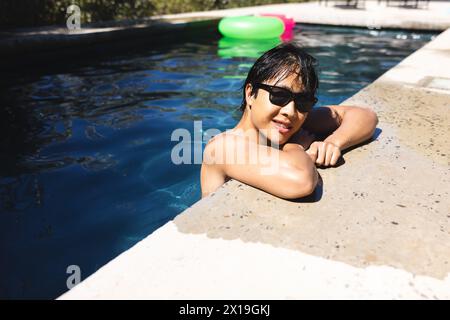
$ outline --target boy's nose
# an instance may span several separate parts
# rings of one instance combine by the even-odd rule
[[[288,104],[281,108],[280,112],[285,116],[290,118],[291,117],[295,114],[296,110],[295,106],[295,102],[293,100],[288,103]]]

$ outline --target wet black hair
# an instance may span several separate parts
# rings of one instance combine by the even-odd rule
[[[240,108],[243,112],[246,106],[245,91],[247,84],[252,84],[252,90],[251,94],[256,97],[258,89],[255,84],[278,78],[280,81],[286,78],[293,73],[298,73],[301,80],[301,84],[303,88],[303,92],[310,94],[314,97],[319,84],[315,68],[316,64],[316,59],[307,53],[297,44],[293,42],[287,42],[279,45],[266,52],[260,57],[256,61],[249,71],[242,88],[243,92],[243,98]]]

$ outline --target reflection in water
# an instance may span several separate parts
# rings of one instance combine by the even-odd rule
[[[80,265],[84,278],[114,257],[174,217],[200,198],[199,165],[172,165],[169,151],[177,143],[170,140],[172,130],[184,127],[193,133],[193,120],[203,120],[202,129],[216,128],[222,131],[235,125],[240,116],[241,84],[257,55],[240,55],[247,48],[261,52],[270,44],[251,44],[244,50],[240,44],[217,39],[200,39],[197,34],[195,40],[172,44],[166,49],[157,51],[148,47],[138,51],[55,69],[50,66],[32,75],[18,72],[0,92],[0,260],[3,266],[0,281],[0,297],[53,298],[65,291],[67,265]],[[319,60],[320,80],[319,105],[339,103],[372,81],[431,38],[429,34],[302,26],[295,31],[295,38]]]
[[[219,40],[218,51],[218,56],[225,58],[242,57],[257,58],[264,52],[273,48],[282,42],[280,38],[266,39],[237,39],[224,37]]]

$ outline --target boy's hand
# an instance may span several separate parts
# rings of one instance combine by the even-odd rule
[[[320,166],[334,166],[337,162],[341,155],[341,151],[339,147],[330,142],[320,141],[316,141],[311,144],[309,148],[305,151],[315,163]]]

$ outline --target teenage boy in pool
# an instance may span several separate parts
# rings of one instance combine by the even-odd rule
[[[214,191],[231,178],[255,187],[281,198],[292,199],[303,197],[313,193],[318,180],[316,165],[324,167],[335,166],[343,150],[367,140],[372,137],[378,122],[376,114],[369,109],[361,107],[334,105],[312,109],[317,100],[315,96],[318,85],[318,79],[314,66],[316,60],[293,43],[285,43],[265,52],[255,63],[250,70],[243,87],[242,118],[235,127],[210,139],[204,150],[201,171],[201,180],[202,198]],[[276,170],[265,170],[269,164],[276,164]],[[257,161],[252,161],[255,155],[259,156]]]

